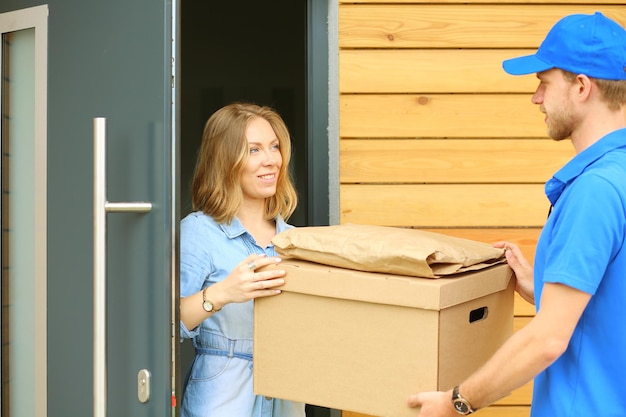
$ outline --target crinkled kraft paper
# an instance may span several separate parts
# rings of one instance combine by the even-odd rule
[[[289,229],[275,236],[272,242],[280,255],[332,266],[363,271],[376,272],[427,278],[437,278],[453,274],[481,269],[504,261],[504,250],[496,248],[489,244],[415,229],[381,226],[348,224],[333,226],[305,227]]]

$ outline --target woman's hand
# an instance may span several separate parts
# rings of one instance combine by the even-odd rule
[[[526,259],[517,245],[504,241],[494,243],[493,247],[505,249],[505,255],[508,263],[515,273],[517,281],[516,286],[516,290],[520,295],[524,299],[531,304],[535,304],[534,297],[534,287],[533,268]]]
[[[218,309],[228,303],[236,303],[245,302],[257,298],[270,296],[279,294],[281,292],[277,287],[284,285],[285,270],[274,269],[258,272],[256,270],[268,265],[275,265],[280,263],[281,259],[277,257],[268,257],[264,255],[260,255],[252,254],[247,257],[233,269],[229,275],[222,281],[212,285],[207,291],[211,293],[215,299],[214,304]]]
[[[206,288],[190,296],[180,298],[180,319],[188,329],[194,329],[208,317],[220,310],[227,304],[245,302],[255,298],[277,295],[281,292],[278,288],[284,284],[285,270],[273,269],[256,273],[256,270],[266,265],[279,264],[282,260],[277,257],[268,257],[254,254],[247,257],[235,267],[225,279]],[[202,306],[204,295],[213,305],[215,312],[209,313],[204,310]]]

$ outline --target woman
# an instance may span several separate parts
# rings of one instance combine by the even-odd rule
[[[289,174],[290,136],[282,118],[272,109],[242,102],[223,107],[210,117],[205,127],[192,184],[192,203],[195,211],[181,221],[180,278],[180,303],[181,335],[192,339],[197,354],[190,370],[182,405],[182,417],[244,417],[249,416],[304,417],[304,404],[253,395],[252,375],[253,298],[279,295],[285,272],[281,270],[257,272],[262,266],[280,263],[271,241],[276,234],[292,226],[285,223],[296,207],[297,196]]]

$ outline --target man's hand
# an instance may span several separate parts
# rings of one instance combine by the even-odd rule
[[[516,278],[516,290],[520,295],[524,299],[531,304],[535,304],[534,295],[534,291],[533,268],[526,259],[518,246],[509,242],[502,241],[500,242],[496,242],[493,246],[497,248],[502,248],[506,250],[505,254],[508,264],[514,271]]]
[[[444,392],[438,391],[436,392],[423,392],[415,394],[409,397],[407,403],[409,407],[421,407],[418,417],[457,417],[459,416],[454,409],[451,402],[452,392],[450,391]]]

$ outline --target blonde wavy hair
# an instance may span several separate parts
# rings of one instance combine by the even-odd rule
[[[278,178],[276,193],[265,201],[265,219],[275,219],[279,216],[286,220],[293,214],[297,204],[297,194],[291,178],[289,167],[291,156],[291,140],[287,127],[278,113],[273,108],[247,103],[234,103],[221,108],[211,115],[205,125],[192,182],[192,205],[194,210],[200,210],[220,223],[231,223],[236,216],[242,202],[243,196],[240,182],[241,174],[248,159],[249,153],[246,130],[250,121],[256,118],[263,118],[269,122],[278,139],[282,162]]]

